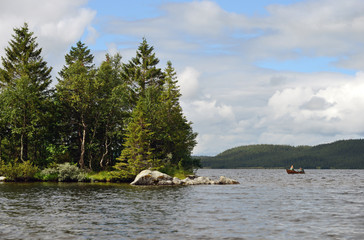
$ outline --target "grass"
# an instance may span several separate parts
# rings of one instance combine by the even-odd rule
[[[102,171],[98,172],[89,173],[88,176],[88,177],[91,181],[92,182],[131,182],[134,178],[136,176],[133,176],[126,172],[118,171]]]

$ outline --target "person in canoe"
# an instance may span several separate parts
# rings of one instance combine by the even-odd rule
[[[293,164],[292,166],[291,164],[290,170],[294,170]]]

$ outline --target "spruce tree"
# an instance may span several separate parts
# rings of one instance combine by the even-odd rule
[[[122,150],[121,155],[117,160],[119,161],[115,166],[116,169],[122,170],[126,170],[130,171],[134,175],[136,175],[142,170],[150,168],[156,168],[160,167],[158,160],[153,156],[152,152],[151,143],[152,137],[154,133],[150,129],[150,125],[149,120],[146,116],[145,111],[146,106],[147,108],[147,103],[146,99],[141,98],[133,112],[132,116],[131,121],[128,125],[127,129],[125,142],[123,152]]]
[[[125,81],[129,83],[130,91],[132,101],[135,105],[138,100],[138,98],[144,95],[146,89],[150,86],[162,86],[164,82],[164,75],[161,69],[157,67],[159,60],[155,55],[153,46],[149,46],[149,45],[144,37],[143,40],[138,49],[136,53],[136,57],[132,58],[128,63],[123,65],[122,77]]]
[[[95,77],[96,71],[92,62],[94,57],[84,43],[78,42],[76,46],[71,48],[70,52],[65,57],[66,64],[58,75],[62,78],[58,79],[57,90],[57,98],[63,108],[62,109],[64,118],[62,124],[67,131],[64,135],[65,138],[69,138],[68,141],[72,148],[78,144],[78,148],[77,152],[79,157],[79,164],[81,168],[85,168],[85,159],[87,144],[87,137],[92,126],[93,116],[97,91],[98,87]],[[90,161],[88,165],[92,165]]]
[[[40,154],[42,144],[38,144],[37,139],[42,139],[41,134],[48,123],[44,119],[47,114],[47,106],[51,91],[49,88],[51,81],[51,72],[52,68],[47,67],[47,62],[43,60],[41,54],[43,49],[39,48],[32,31],[31,33],[26,22],[21,28],[14,28],[14,33],[13,38],[9,43],[9,47],[5,47],[5,57],[1,57],[3,68],[0,72],[0,82],[2,98],[2,103],[7,107],[2,110],[2,118],[6,119],[7,125],[10,131],[15,137],[10,139],[18,142],[17,147],[19,153],[18,156],[22,161],[27,161],[29,153],[28,151],[31,146],[33,155],[31,160],[35,160],[36,156]]]
[[[76,46],[72,46],[69,53],[65,55],[65,59],[66,65],[64,65],[62,69],[59,73],[59,74],[63,79],[67,77],[67,71],[69,67],[78,62],[82,64],[82,65],[87,71],[91,71],[94,67],[93,61],[94,57],[91,53],[91,52],[85,44],[80,41],[76,42]]]
[[[153,125],[159,129],[153,130],[158,133],[154,139],[155,143],[153,145],[159,154],[160,158],[164,159],[174,166],[181,166],[188,169],[193,168],[191,155],[193,149],[196,144],[196,138],[197,134],[193,132],[191,125],[193,124],[187,121],[186,117],[183,114],[182,108],[180,105],[180,100],[181,94],[177,82],[177,75],[170,61],[168,61],[166,69],[164,70],[165,78],[165,83],[162,91],[159,97],[159,107],[154,115]]]

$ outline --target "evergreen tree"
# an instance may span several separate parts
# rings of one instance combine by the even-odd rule
[[[14,29],[15,34],[11,36],[14,38],[9,42],[9,47],[5,47],[5,57],[1,57],[3,68],[0,72],[0,81],[2,100],[2,104],[7,107],[2,109],[1,117],[3,121],[6,119],[6,127],[2,128],[2,133],[8,129],[13,136],[8,137],[10,142],[15,141],[19,144],[13,143],[16,147],[18,152],[17,156],[23,161],[27,160],[29,156],[29,147],[32,151],[32,160],[35,160],[42,150],[41,148],[43,144],[36,140],[42,139],[41,135],[46,127],[47,121],[44,120],[47,114],[47,106],[51,90],[48,88],[52,80],[50,75],[52,68],[47,67],[47,63],[41,56],[42,49],[37,47],[38,45],[32,31],[31,33],[26,22],[23,27]]]
[[[96,135],[98,137],[94,140],[99,142],[98,143],[95,150],[102,151],[99,155],[99,166],[102,168],[112,163],[113,153],[120,153],[122,149],[121,143],[123,142],[124,124],[125,119],[129,117],[129,111],[131,107],[128,101],[127,89],[126,85],[121,78],[119,74],[122,66],[121,61],[121,56],[117,54],[113,56],[106,55],[106,59],[99,68],[97,74],[97,80],[100,86],[97,97],[98,102],[96,111],[100,113],[100,117],[97,125],[95,125],[92,136]]]
[[[94,57],[91,53],[90,49],[83,43],[81,41],[77,41],[76,46],[71,47],[70,51],[69,53],[65,55],[65,60],[66,64],[59,73],[62,79],[67,77],[67,71],[69,67],[78,62],[81,63],[84,68],[88,71],[94,70],[94,66],[93,61]]]
[[[156,67],[160,60],[155,56],[153,47],[148,44],[145,38],[138,48],[136,53],[136,57],[131,59],[128,64],[124,64],[122,74],[123,79],[129,83],[131,99],[134,104],[135,105],[138,100],[138,98],[144,95],[146,89],[150,86],[162,86],[164,82],[164,75],[161,69]]]
[[[124,147],[125,147],[121,153],[121,156],[117,160],[119,161],[115,166],[116,169],[123,170],[127,170],[136,175],[142,170],[150,168],[156,168],[160,167],[158,160],[154,157],[152,153],[153,149],[151,147],[151,140],[154,133],[150,129],[150,123],[149,123],[145,113],[148,105],[148,101],[142,98],[138,101],[137,105],[132,114],[131,122],[128,125]]]
[[[196,143],[196,138],[197,134],[193,132],[191,125],[193,123],[188,122],[183,113],[180,103],[180,98],[181,94],[177,85],[177,75],[170,61],[168,61],[167,66],[164,72],[165,74],[165,83],[162,91],[159,97],[159,101],[157,113],[153,113],[153,126],[157,129],[152,129],[157,133],[154,139],[154,144],[153,146],[159,154],[159,158],[164,159],[174,166],[178,166],[179,163],[183,168],[187,168],[189,169],[193,167],[194,162],[191,157],[192,151]]]
[[[95,77],[96,71],[92,62],[94,57],[84,43],[78,42],[76,46],[71,48],[70,53],[65,56],[66,65],[63,68],[59,74],[61,78],[56,86],[57,90],[57,100],[61,103],[63,114],[64,112],[63,124],[69,132],[63,135],[69,138],[68,140],[70,144],[74,146],[75,144],[74,139],[78,140],[78,146],[79,164],[81,168],[85,168],[86,141],[86,137],[92,127],[93,115],[96,104],[95,100],[97,99],[96,95],[99,87]]]

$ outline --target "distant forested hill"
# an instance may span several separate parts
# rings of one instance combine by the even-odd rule
[[[306,168],[321,168],[326,169],[330,168],[341,169],[364,169],[364,139],[357,140],[343,140],[327,144],[323,144],[315,146],[300,146],[296,147],[285,145],[254,145],[242,146],[230,149],[223,152],[214,157],[200,157],[203,168],[289,168],[292,164],[297,168],[301,167]]]

